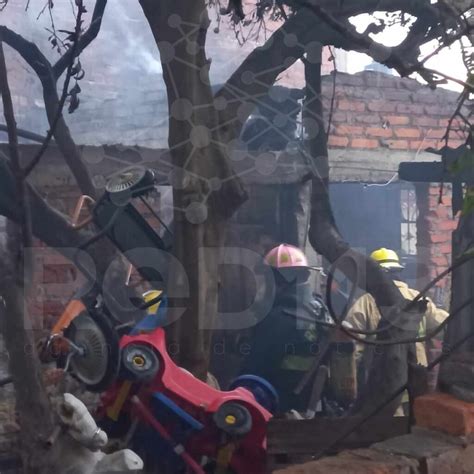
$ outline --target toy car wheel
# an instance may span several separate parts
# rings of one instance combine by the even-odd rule
[[[78,347],[83,350],[83,355],[76,355],[71,358],[70,365],[70,371],[73,376],[85,385],[88,390],[94,392],[102,392],[114,382],[118,374],[119,364],[119,342],[117,333],[106,316],[99,310],[94,308],[83,312],[76,317],[64,331],[64,336]],[[61,359],[57,361],[59,367],[64,363]]]
[[[252,418],[248,409],[241,404],[233,402],[226,402],[220,406],[214,415],[214,421],[219,429],[232,436],[243,436],[250,432],[252,428]]]
[[[143,344],[137,344],[131,343],[122,350],[122,360],[123,378],[136,382],[144,382],[152,380],[155,376],[159,369],[160,365],[158,357],[153,349]]]
[[[274,414],[278,411],[279,401],[278,394],[273,386],[266,380],[260,377],[253,375],[241,375],[232,382],[228,390],[233,390],[239,387],[249,390],[253,395],[258,403],[271,413]]]

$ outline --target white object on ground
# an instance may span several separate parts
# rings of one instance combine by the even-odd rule
[[[107,455],[100,450],[108,443],[107,433],[100,429],[82,401],[69,393],[65,393],[59,405],[59,416],[65,429],[63,435],[58,438],[57,442],[62,463],[65,467],[63,474],[93,474],[119,472],[139,472],[144,468],[143,461],[133,451],[126,449]]]

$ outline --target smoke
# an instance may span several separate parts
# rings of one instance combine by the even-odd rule
[[[88,145],[120,144],[167,148],[168,120],[168,106],[158,49],[139,3],[120,0],[109,0],[98,37],[81,55],[80,60],[86,76],[81,81],[80,106],[74,114],[70,115],[65,112],[65,117],[76,143]],[[73,30],[75,22],[72,1],[55,2],[51,17],[47,9],[38,19],[38,14],[44,6],[44,0],[32,0],[26,13],[23,4],[12,2],[2,13],[2,23],[34,42],[53,64],[59,57],[58,53],[48,40],[51,30]],[[15,52],[10,50],[7,57],[19,127],[45,136],[48,129],[41,87],[37,77]],[[210,10],[211,24],[207,38],[207,52],[212,61],[210,73],[212,84],[223,83],[257,45],[251,41],[241,47],[236,40],[228,18],[220,18],[219,34],[214,32],[218,20],[215,10]],[[85,0],[88,12],[84,20],[85,28],[89,24],[95,1]],[[62,85],[61,78],[57,86],[60,92]]]

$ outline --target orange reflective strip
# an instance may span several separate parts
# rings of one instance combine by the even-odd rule
[[[74,299],[69,302],[61,316],[52,329],[52,333],[55,334],[62,333],[62,331],[68,327],[73,319],[78,316],[82,312],[86,310],[84,305],[81,300]]]
[[[73,299],[69,302],[64,311],[54,326],[52,330],[52,334],[62,334],[65,329],[69,326],[73,319],[86,309],[82,301]],[[53,353],[58,355],[67,353],[69,349],[69,346],[66,340],[62,339],[56,339],[52,345]]]

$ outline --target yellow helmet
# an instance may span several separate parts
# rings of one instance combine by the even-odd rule
[[[369,256],[374,260],[379,263],[380,266],[388,270],[400,270],[404,268],[402,264],[401,266],[400,260],[396,252],[392,250],[385,248],[381,248],[375,251]]]
[[[162,291],[158,290],[151,290],[146,292],[142,295],[145,302],[149,302],[156,298],[162,294]],[[156,314],[161,303],[161,301],[160,301],[155,304],[147,308],[147,313],[150,314]]]

